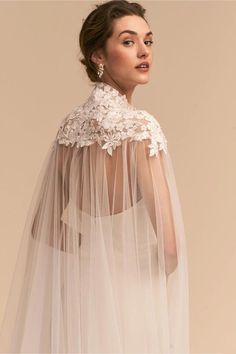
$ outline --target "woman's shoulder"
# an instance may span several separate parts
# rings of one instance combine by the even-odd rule
[[[61,123],[57,134],[56,139],[60,144],[82,146],[87,146],[97,142],[112,156],[112,150],[117,146],[125,139],[140,141],[146,139],[150,139],[150,156],[155,155],[162,149],[167,153],[167,141],[158,120],[152,115],[145,110],[136,109],[132,106],[128,107],[119,107],[108,110],[105,110],[103,106],[87,109],[86,105],[81,105],[73,108],[65,117]]]
[[[155,117],[145,110],[137,109],[126,109],[119,112],[113,111],[109,112],[109,113],[102,122],[102,127],[108,132],[112,132],[115,141],[118,135],[122,139],[130,138],[132,140],[140,141],[146,139],[151,139],[150,150],[150,156],[157,154],[158,150],[164,149],[163,150],[167,151],[167,140],[158,121]],[[111,144],[113,142],[108,142]]]

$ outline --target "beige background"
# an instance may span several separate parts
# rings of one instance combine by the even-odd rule
[[[147,110],[157,118],[167,138],[169,150],[172,156],[185,224],[189,259],[190,293],[191,353],[236,353],[236,284],[235,280],[236,258],[235,222],[236,178],[236,110],[235,103],[236,79],[236,2],[194,1],[140,1],[146,9],[150,27],[154,34],[154,58],[150,83],[136,88],[133,100],[134,106]],[[0,314],[2,318],[26,214],[39,170],[51,142],[54,138],[61,121],[69,110],[86,99],[91,89],[82,65],[77,62],[77,40],[82,20],[93,8],[94,1],[47,1],[33,2],[0,2],[0,33],[1,53],[0,57],[1,176],[1,244],[0,259],[1,283]]]

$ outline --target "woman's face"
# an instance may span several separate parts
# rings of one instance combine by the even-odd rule
[[[113,21],[113,35],[106,41],[106,55],[102,57],[102,62],[104,65],[104,72],[102,78],[103,81],[109,81],[110,78],[122,86],[127,88],[136,86],[138,84],[145,84],[149,79],[149,73],[152,62],[152,35],[149,26],[143,18],[135,15],[125,16]],[[148,62],[149,68],[145,70],[139,69],[135,67],[143,62]],[[132,33],[122,31],[131,31]]]

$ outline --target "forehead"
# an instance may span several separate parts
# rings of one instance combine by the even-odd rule
[[[139,16],[134,15],[130,15],[128,16],[124,16],[121,18],[115,19],[113,23],[113,35],[115,36],[119,35],[120,32],[124,30],[131,30],[136,32],[141,35],[146,33],[150,31],[150,27],[149,26],[145,20]]]

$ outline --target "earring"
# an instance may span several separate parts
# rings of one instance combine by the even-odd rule
[[[101,77],[102,76],[104,71],[104,67],[102,63],[98,64],[98,69],[97,73],[100,79]]]

